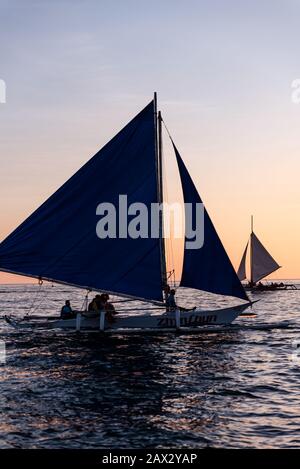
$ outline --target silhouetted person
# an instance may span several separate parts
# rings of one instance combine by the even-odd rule
[[[98,307],[96,299],[96,295],[90,303],[89,303],[88,307],[88,311],[93,312],[98,312]]]
[[[174,289],[170,290],[170,291],[166,300],[166,310],[169,311],[174,311],[176,308],[177,307],[175,297],[175,293],[176,293]]]
[[[109,296],[106,292],[104,295],[103,293],[104,301],[104,308],[106,312],[106,317],[108,321],[108,322],[112,323],[115,322],[115,317],[114,317],[117,313],[114,306],[111,302],[109,302],[110,297]]]
[[[64,319],[70,319],[74,317],[74,314],[69,300],[66,300],[65,305],[62,307],[61,312],[61,318]]]

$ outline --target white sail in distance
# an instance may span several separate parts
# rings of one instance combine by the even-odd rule
[[[257,237],[253,231],[250,236],[250,244],[249,240],[244,251],[237,273],[238,276],[241,281],[245,280],[247,278],[246,271],[246,266],[247,254],[250,249],[250,280],[252,283],[256,283],[281,267],[274,259]]]
[[[262,279],[273,272],[280,268],[280,266],[274,259],[262,244],[257,237],[253,231],[251,234],[251,248],[252,252],[251,273],[251,280],[255,283]]]
[[[248,242],[244,251],[239,267],[237,273],[239,280],[242,281],[246,279],[246,261],[247,253],[249,242]]]

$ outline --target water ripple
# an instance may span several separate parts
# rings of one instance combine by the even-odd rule
[[[259,295],[261,301],[254,307],[258,315],[256,319],[241,318],[237,322],[246,327],[224,333],[180,336],[173,334],[150,336],[139,335],[106,337],[70,334],[51,331],[40,333],[31,330],[17,331],[0,322],[0,338],[6,342],[7,364],[1,366],[0,382],[1,386],[0,448],[78,448],[179,447],[300,448],[300,396],[299,392],[300,362],[290,357],[293,353],[292,340],[299,338],[299,292],[291,292],[275,292]],[[22,315],[24,306],[39,304],[38,314],[56,315],[60,305],[67,298],[71,298],[75,307],[80,307],[83,300],[81,292],[58,286],[45,286],[46,296],[35,285],[19,286],[0,287],[1,314],[18,311]],[[195,293],[185,289],[180,293],[182,301],[207,307],[214,305],[226,306],[230,300],[222,298],[218,300],[207,294]],[[255,330],[247,329],[247,325],[276,322],[288,319],[292,323],[289,329]]]

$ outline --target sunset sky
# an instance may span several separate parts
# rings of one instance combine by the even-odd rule
[[[4,238],[150,101],[156,89],[163,115],[235,267],[237,266],[250,233],[250,215],[254,215],[256,233],[282,267],[272,278],[300,278],[300,105],[291,101],[291,82],[300,77],[300,0],[255,0],[246,3],[239,0],[150,0],[101,0],[95,1],[59,0],[0,0],[0,79],[5,80],[7,88],[7,103],[0,105],[0,208],[1,212],[0,241]],[[179,197],[178,178],[170,150],[166,142],[165,162],[170,199]],[[0,273],[0,283],[13,281],[24,282],[24,279]]]

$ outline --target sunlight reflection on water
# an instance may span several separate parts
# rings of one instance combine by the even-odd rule
[[[1,395],[0,444],[1,448],[96,448],[161,447],[300,447],[300,398],[299,387],[300,369],[299,362],[290,360],[293,340],[300,338],[299,302],[300,291],[260,293],[256,295],[262,300],[254,307],[258,315],[255,319],[239,318],[239,324],[266,323],[291,320],[292,329],[255,330],[243,329],[224,333],[183,336],[173,334],[150,336],[135,335],[128,337],[119,335],[103,338],[85,335],[78,337],[73,333],[17,331],[0,321],[0,339],[5,341],[7,350],[7,363],[0,368]],[[35,285],[0,285],[1,315],[14,313],[21,316],[29,309],[36,314],[57,315],[65,299],[70,298],[74,307],[82,307],[84,292],[64,287],[45,285],[41,290]],[[185,290],[178,290],[181,304],[220,307],[231,304],[231,300]]]

